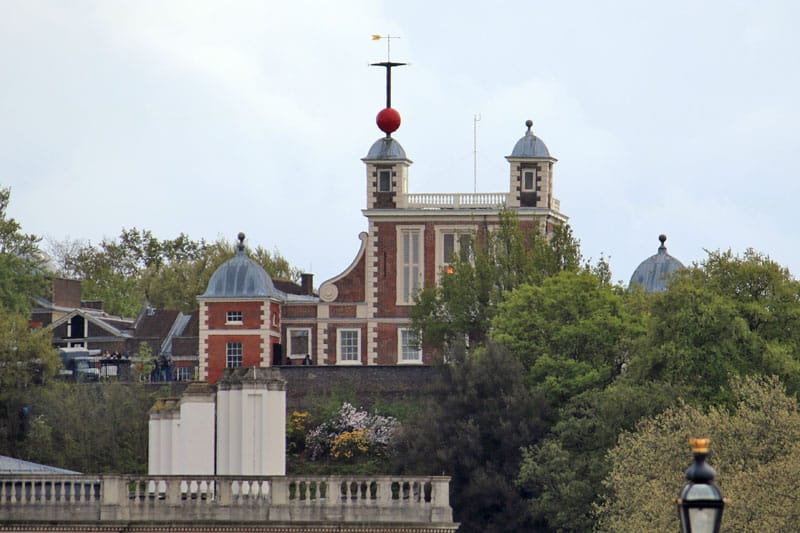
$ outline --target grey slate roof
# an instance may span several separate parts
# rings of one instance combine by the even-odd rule
[[[531,120],[526,121],[527,131],[525,134],[515,145],[510,158],[549,158],[551,157],[547,148],[543,141],[532,133],[531,128],[533,124]]]
[[[0,475],[5,474],[27,474],[31,473],[40,474],[79,474],[79,472],[44,465],[6,456],[0,455]]]
[[[283,300],[283,293],[276,289],[270,276],[258,263],[248,257],[243,244],[240,242],[238,251],[236,256],[222,264],[214,273],[210,279],[207,289],[201,297],[271,297]],[[244,239],[244,235],[240,233],[240,241]]]
[[[636,284],[641,285],[647,292],[666,291],[669,276],[678,270],[684,268],[683,264],[668,253],[665,245],[666,235],[662,235],[658,236],[661,243],[656,254],[646,259],[637,267],[632,276],[630,281],[629,286]]]
[[[403,160],[407,159],[405,151],[399,143],[393,137],[384,137],[377,140],[371,147],[367,155],[363,160],[365,161],[372,160]]]

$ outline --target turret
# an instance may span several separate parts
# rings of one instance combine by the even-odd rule
[[[526,120],[527,132],[516,144],[510,155],[506,157],[510,164],[510,188],[509,207],[538,207],[559,210],[558,201],[553,199],[553,167],[557,159],[552,157],[543,141],[532,133],[532,120]]]

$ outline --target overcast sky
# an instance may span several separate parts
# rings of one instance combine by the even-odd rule
[[[668,251],[686,264],[705,258],[704,250],[756,248],[799,274],[800,78],[800,1],[522,1],[506,2],[359,1],[70,1],[0,0],[0,185],[12,188],[10,212],[26,231],[57,240],[81,239],[96,243],[132,227],[148,229],[163,240],[184,233],[195,239],[231,239],[244,230],[251,245],[279,251],[294,265],[314,273],[316,285],[347,268],[359,248],[358,232],[366,230],[364,155],[380,133],[374,117],[384,104],[384,71],[367,64],[386,59],[386,41],[371,41],[370,34],[394,35],[391,59],[412,63],[393,72],[393,105],[404,118],[396,137],[414,163],[410,170],[410,192],[473,192],[473,128],[477,124],[477,191],[508,192],[508,155],[525,130],[526,118],[557,160],[554,189],[587,258],[610,257],[614,280],[627,282],[638,263],[657,251],[659,232],[668,234]]]

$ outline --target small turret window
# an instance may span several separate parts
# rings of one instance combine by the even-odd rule
[[[525,171],[523,175],[523,190],[530,191],[534,190],[535,184],[535,171]]]
[[[378,192],[391,192],[391,183],[392,171],[389,169],[382,169],[378,171]]]
[[[243,318],[242,311],[226,311],[226,324],[242,324]]]

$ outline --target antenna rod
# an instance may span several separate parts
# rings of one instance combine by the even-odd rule
[[[372,63],[371,66],[382,66],[386,68],[386,108],[391,108],[391,69],[394,67],[407,65],[407,63],[393,62],[390,59],[390,47],[391,39],[397,39],[400,37],[388,35],[384,36],[377,34],[372,35],[372,40],[387,39],[387,62]]]
[[[481,120],[481,114],[476,114],[473,118],[473,164],[474,186],[474,193],[477,193],[477,122]]]

